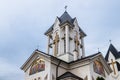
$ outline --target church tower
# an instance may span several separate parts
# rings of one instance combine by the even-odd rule
[[[84,41],[84,38],[86,35],[83,31],[78,24],[77,20],[76,18],[72,18],[68,13],[66,10],[61,16],[62,17],[57,17],[55,21],[51,27],[45,32],[45,34],[48,38],[47,51],[48,54],[52,53],[52,55],[67,62],[75,61],[75,60],[85,57]]]
[[[43,52],[37,49],[31,55],[21,67],[25,74],[25,80],[95,80],[100,77],[102,77],[102,79],[109,80],[115,80],[110,78],[109,77],[108,75],[112,72],[111,68],[110,68],[100,52],[93,54],[89,56],[85,56],[84,42],[84,38],[86,35],[83,31],[78,24],[77,19],[70,16],[66,10],[61,16],[56,18],[55,22],[53,24],[45,33],[45,34],[48,38],[47,52]],[[114,63],[115,64],[112,59],[112,63],[111,61],[110,63],[112,67]],[[116,52],[116,50],[111,49],[114,51]],[[110,56],[106,57],[109,58],[109,57]],[[120,80],[119,78],[118,80]]]

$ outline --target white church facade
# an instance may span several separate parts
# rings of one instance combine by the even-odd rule
[[[118,78],[120,69],[120,65],[118,68],[117,64],[119,64],[120,60],[118,57],[118,56],[120,53],[119,52],[114,55],[118,54],[117,55],[117,59],[113,54],[111,53],[116,51],[110,48],[109,48],[108,52],[105,58],[104,58],[100,52],[94,54],[89,56],[85,56],[85,52],[84,39],[86,35],[79,25],[76,18],[72,18],[68,13],[66,10],[60,17],[57,17],[55,21],[51,27],[45,32],[45,34],[48,38],[47,52],[46,53],[36,49],[32,54],[22,66],[21,69],[24,71],[25,75],[25,80],[95,80],[99,77],[104,79],[107,80],[120,80],[120,78]],[[114,76],[113,77],[113,78],[110,77]],[[114,62],[117,61],[119,62]],[[114,65],[114,69],[113,67]]]
[[[120,52],[118,51],[117,50],[113,45],[114,44],[110,44],[109,48],[105,57],[105,61],[106,60],[108,64],[111,68],[113,72],[109,75],[111,80],[120,80]]]

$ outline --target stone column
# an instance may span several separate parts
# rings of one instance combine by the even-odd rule
[[[85,57],[85,51],[84,44],[84,40],[85,39],[81,38],[82,50],[82,57]]]
[[[67,24],[65,27],[66,38],[65,36],[66,40],[66,53],[69,53],[69,26]]]
[[[50,50],[49,52],[50,48],[49,46],[50,44],[50,36],[48,36],[48,43],[47,50],[47,54],[49,54]]]

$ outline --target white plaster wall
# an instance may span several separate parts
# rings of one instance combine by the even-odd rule
[[[59,25],[60,23],[58,19],[59,18],[56,18],[53,29],[53,32],[52,37],[53,35],[53,40],[55,40],[56,32],[59,36],[60,38],[61,32],[60,34],[60,29]],[[59,55],[60,48],[59,44],[61,43],[59,41],[58,46],[58,53]],[[53,54],[54,56],[54,51],[55,45],[53,43]]]
[[[74,22],[75,28],[75,29],[78,33],[79,31],[79,26],[76,18]]]
[[[59,29],[59,25],[60,23],[58,19],[59,18],[56,18],[53,29],[53,35],[55,31],[56,33],[56,29],[57,31]]]
[[[65,33],[64,34],[65,30],[64,29],[60,29],[60,35],[61,33],[60,38],[60,46],[59,55],[62,54],[64,54],[64,39],[61,38],[63,38]]]
[[[72,40],[70,40],[70,53],[74,54],[73,53],[74,48],[75,50],[75,44],[74,39],[76,35],[76,31],[78,34],[79,43],[81,44],[81,41],[80,36],[82,36],[78,33],[80,33],[79,28],[77,21],[76,19],[74,23],[74,28],[72,29],[70,29],[70,38],[71,36]],[[82,55],[81,49],[79,44],[79,49],[78,54],[79,52],[79,57],[83,56]]]
[[[67,72],[67,70],[63,68],[59,67],[58,70],[59,70],[58,75],[59,76],[60,76],[66,72]]]
[[[56,65],[52,64],[51,67],[51,77],[53,74],[56,79]],[[58,76],[59,76],[65,73],[67,70],[61,67],[59,67],[58,70]],[[53,78],[49,79],[52,80],[52,79]]]
[[[82,48],[80,48],[81,42],[80,35],[81,37],[80,33],[81,33],[79,30],[79,26],[77,20],[77,18],[74,23],[75,27],[74,30],[77,31],[79,40],[80,46],[79,44],[79,49],[78,54],[79,52],[79,58],[81,58],[82,54]],[[76,36],[76,33],[75,34]],[[83,46],[84,46],[84,45],[83,44]]]
[[[120,80],[120,71],[118,72],[119,76],[118,75],[117,79]]]
[[[64,54],[64,55],[58,57],[58,58],[67,62],[73,61],[73,55],[68,54]]]
[[[85,66],[81,66],[81,67],[70,70],[70,72],[71,72],[76,75],[84,79],[87,75],[88,76],[88,80],[91,80],[90,74],[91,76],[90,71],[90,65],[83,65]]]
[[[112,62],[111,61],[112,58],[114,62],[115,60],[115,58],[111,52],[109,52],[108,61],[108,62]]]
[[[64,39],[61,39],[66,36],[64,36],[65,32],[65,28],[61,28],[60,31],[61,35],[60,40],[61,40],[60,47],[60,54],[64,54],[65,50],[64,52]]]
[[[55,23],[53,28],[53,32],[52,37],[53,35],[53,41],[55,39],[56,31],[58,33],[59,37],[59,43],[57,44],[59,44],[58,48],[59,46],[58,51],[58,56],[62,54],[64,54],[64,40],[62,39],[64,36],[65,32],[65,28],[63,27],[64,28],[60,28],[59,24],[61,23],[59,22],[58,18],[56,18]],[[73,39],[68,41],[70,41],[69,44],[70,51],[69,52],[73,54],[74,48],[75,50],[75,45],[74,38],[76,35],[76,31],[78,34],[78,38],[80,38],[81,35],[79,33],[80,33],[79,29],[79,25],[78,24],[76,19],[73,24],[76,25],[72,28],[69,27],[69,36]],[[80,47],[80,45],[79,46],[79,51],[78,49],[79,57],[80,59],[82,55],[82,52],[80,51],[82,51]],[[53,43],[53,49],[52,47],[53,51],[53,56],[54,54],[54,49],[55,45]],[[81,44],[81,39],[79,39],[79,41]],[[67,46],[67,45],[66,44],[66,46]],[[72,60],[73,60],[73,59],[72,58]]]

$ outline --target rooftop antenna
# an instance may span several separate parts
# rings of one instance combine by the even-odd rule
[[[66,4],[65,8],[65,12],[67,12],[67,8],[68,6]]]

